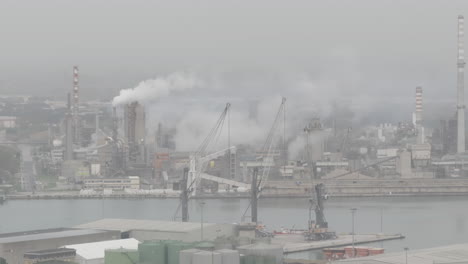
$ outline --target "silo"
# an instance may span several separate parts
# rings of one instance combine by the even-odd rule
[[[200,251],[201,250],[195,249],[188,249],[180,251],[179,256],[179,263],[182,264],[192,264],[193,256],[196,253]]]
[[[175,243],[171,243],[167,245],[167,263],[170,264],[179,264],[179,257],[180,251],[193,248],[194,247],[193,244],[184,242],[179,242]]]
[[[222,258],[221,254],[216,252],[201,251],[196,253],[193,256],[193,260],[192,264],[222,264]]]
[[[222,257],[222,263],[225,264],[240,264],[240,255],[238,251],[236,250],[235,250],[224,249],[215,251],[216,253],[220,253]]]

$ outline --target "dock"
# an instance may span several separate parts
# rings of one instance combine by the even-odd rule
[[[352,245],[352,235],[348,234],[344,234],[338,235],[338,238],[332,240],[312,241],[309,242],[304,240],[303,234],[288,234],[286,235],[279,235],[275,236],[272,240],[272,244],[282,245],[284,253],[290,253],[313,250],[334,247],[342,247]],[[354,245],[383,241],[401,239],[405,238],[403,235],[399,234],[392,235],[388,234],[356,234],[354,237]]]

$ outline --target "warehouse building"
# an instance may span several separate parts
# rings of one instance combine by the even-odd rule
[[[120,232],[116,231],[110,231],[86,229],[55,228],[57,229],[49,229],[0,234],[0,256],[10,264],[24,264],[24,254],[31,252],[58,248],[68,244],[74,244],[100,241],[118,239],[120,236]]]
[[[28,252],[24,254],[24,264],[33,264],[39,262],[47,262],[58,261],[71,262],[75,260],[76,255],[76,251],[73,249],[51,249],[47,250],[44,250]]]
[[[140,178],[137,176],[131,176],[124,178],[89,178],[83,180],[83,188],[86,189],[101,190],[106,189],[115,190],[136,189],[140,189]]]
[[[180,222],[164,221],[144,220],[122,219],[103,219],[97,221],[77,226],[79,228],[102,230],[111,230],[120,232],[122,234],[122,238],[134,238],[140,241],[151,240],[177,240],[185,242],[193,242],[201,240],[201,224],[192,222]],[[214,240],[215,238],[224,236],[229,237],[234,235],[236,230],[236,225],[232,224],[203,223],[203,240]]]

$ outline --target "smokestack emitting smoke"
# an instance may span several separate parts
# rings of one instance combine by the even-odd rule
[[[169,96],[172,92],[177,91],[181,91],[191,89],[195,87],[199,83],[195,77],[191,74],[175,73],[164,78],[160,77],[161,78],[152,79],[140,82],[136,87],[127,89],[120,90],[120,94],[113,99],[113,105],[116,106],[132,102],[137,101],[143,104],[148,103],[155,101],[160,98]]]
[[[232,102],[230,118],[231,138],[232,144],[248,144],[261,145],[265,140],[284,92],[291,105],[287,119],[288,141],[296,137],[303,138],[302,131],[304,124],[314,116],[319,116],[325,119],[332,114],[332,102],[340,99],[341,94],[339,88],[334,85],[330,86],[328,81],[312,80],[302,74],[282,76],[281,80],[271,83],[267,80],[264,86],[269,86],[268,90],[261,91],[243,87],[222,76],[211,75],[207,76],[200,75],[175,73],[164,77],[143,81],[134,88],[122,90],[119,95],[114,98],[113,105],[117,106],[137,101],[145,106],[147,115],[147,131],[154,133],[157,129],[157,124],[161,123],[166,127],[175,129],[174,139],[178,151],[190,151],[196,149],[206,136],[213,126],[226,102]],[[376,105],[374,98],[364,98],[360,97],[352,99],[359,111],[366,114]],[[248,112],[253,98],[258,98],[255,110]],[[301,148],[299,142],[296,147],[292,146],[290,150],[297,155]],[[224,136],[224,130],[218,141],[220,146],[225,146]],[[356,111],[350,108],[345,113]],[[252,112],[255,112],[256,119],[253,118]],[[356,115],[348,118],[356,119]],[[312,144],[315,139],[311,138]],[[286,91],[283,87],[288,87]],[[301,138],[296,141],[301,142]]]
[[[465,153],[465,115],[464,92],[464,68],[465,64],[464,57],[464,18],[461,14],[458,17],[458,48],[457,69],[458,67],[457,76],[457,128],[457,153]]]

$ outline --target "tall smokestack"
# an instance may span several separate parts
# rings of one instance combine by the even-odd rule
[[[424,142],[424,134],[422,126],[422,115],[423,111],[422,102],[422,94],[423,92],[422,87],[416,87],[416,95],[415,99],[416,99],[415,119],[415,120],[417,132],[417,144],[423,144]]]
[[[457,153],[465,153],[465,115],[464,92],[464,68],[465,64],[464,57],[464,18],[461,14],[458,17],[458,48],[457,69],[458,67],[457,76],[457,137]]]
[[[72,118],[71,97],[70,93],[68,93],[67,97],[68,101],[67,106],[67,111],[65,119],[65,160],[72,160],[73,158],[73,139]]]
[[[80,135],[79,114],[79,71],[78,66],[74,66],[73,69],[73,94],[72,105],[72,109],[74,136],[74,143],[79,145],[80,143]]]

